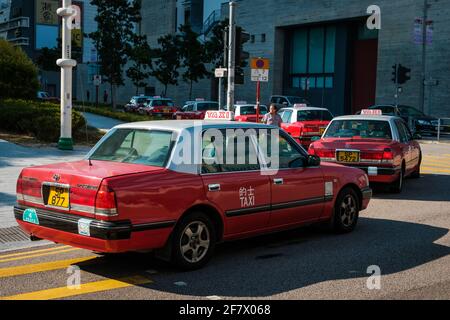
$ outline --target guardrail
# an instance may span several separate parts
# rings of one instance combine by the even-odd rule
[[[449,135],[450,137],[450,118],[439,118],[438,121],[437,140],[440,141],[442,135]],[[443,124],[446,123],[448,124]]]

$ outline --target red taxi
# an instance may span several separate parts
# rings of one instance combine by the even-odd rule
[[[404,178],[408,176],[419,178],[422,155],[420,145],[414,138],[404,121],[400,118],[392,116],[382,116],[374,114],[368,115],[345,116],[334,118],[326,130],[321,139],[311,144],[309,148],[309,153],[320,157],[323,161],[334,162],[362,169],[367,173],[371,182],[389,184],[392,191],[398,193],[402,190]]]
[[[329,110],[325,108],[308,107],[305,105],[296,105],[292,108],[284,108],[279,111],[279,113],[283,121],[281,127],[303,146],[307,149],[311,142],[312,137],[321,136],[330,122],[333,118],[333,116]]]
[[[172,99],[158,97],[154,97],[147,100],[145,104],[138,109],[139,114],[145,114],[153,116],[163,117],[167,117],[172,118],[173,114],[179,110],[175,105]]]
[[[261,122],[264,116],[264,115],[268,113],[268,108],[264,105],[260,105],[259,108],[259,117],[258,121],[257,121],[256,110],[256,105],[254,104],[248,104],[245,102],[240,103],[238,102],[234,107],[234,120],[237,121],[242,122]]]
[[[318,157],[308,155],[289,135],[275,127],[260,124],[225,121],[204,121],[200,126],[192,121],[170,121],[133,122],[117,126],[108,132],[83,160],[26,168],[21,173],[17,182],[17,203],[14,209],[15,217],[23,230],[33,237],[99,252],[111,253],[155,249],[158,256],[171,261],[185,270],[202,267],[212,256],[216,243],[223,241],[253,236],[317,222],[326,222],[338,232],[350,232],[356,227],[359,212],[367,207],[372,194],[367,176],[362,170],[327,163],[321,164]],[[264,139],[270,140],[269,149],[262,153]],[[240,161],[237,149],[243,151],[245,161]]]
[[[185,106],[180,110],[173,114],[173,119],[179,120],[183,120],[196,119],[203,120],[205,117],[206,111],[211,111],[215,110],[215,111],[219,110],[219,106],[218,102],[210,101],[204,101],[203,99],[199,99],[199,100],[187,102]]]

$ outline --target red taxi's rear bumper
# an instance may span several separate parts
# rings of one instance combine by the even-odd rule
[[[77,215],[60,213],[41,209],[33,208],[36,212],[38,218],[39,224],[35,224],[23,221],[23,214],[25,210],[32,207],[18,206],[14,206],[14,212],[15,218],[22,229],[31,236],[51,241],[94,251],[114,253],[138,250],[153,249],[160,248],[164,246],[176,222],[174,221],[165,221],[154,223],[132,225],[129,220],[115,221],[90,220],[89,227],[89,235],[83,235],[79,233],[79,221],[86,218]]]

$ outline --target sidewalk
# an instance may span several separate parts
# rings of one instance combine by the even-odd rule
[[[17,226],[17,224],[13,216],[13,207],[16,201],[16,182],[22,168],[29,166],[42,165],[51,163],[71,161],[83,158],[90,149],[89,147],[75,147],[75,151],[63,151],[55,148],[47,147],[38,148],[34,147],[24,147],[8,142],[4,140],[0,140],[0,230]],[[0,251],[4,250],[10,247],[22,246],[31,244],[28,240],[21,243],[14,242],[10,243],[3,243],[0,238]]]
[[[120,124],[124,123],[125,122],[119,120],[106,117],[86,112],[82,112],[82,113],[86,120],[88,125],[89,126],[97,128],[103,131],[107,131],[111,129],[113,127]]]

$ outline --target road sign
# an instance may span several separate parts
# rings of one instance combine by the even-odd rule
[[[259,58],[252,58],[251,61],[251,69],[262,69],[269,70],[269,59]]]
[[[267,69],[252,69],[251,72],[251,80],[253,81],[268,82],[269,80],[269,70]]]
[[[221,78],[226,77],[227,71],[227,69],[225,68],[216,68],[215,71],[215,77],[217,78]]]
[[[100,86],[102,82],[101,75],[94,75],[93,78],[93,82],[95,86]]]

